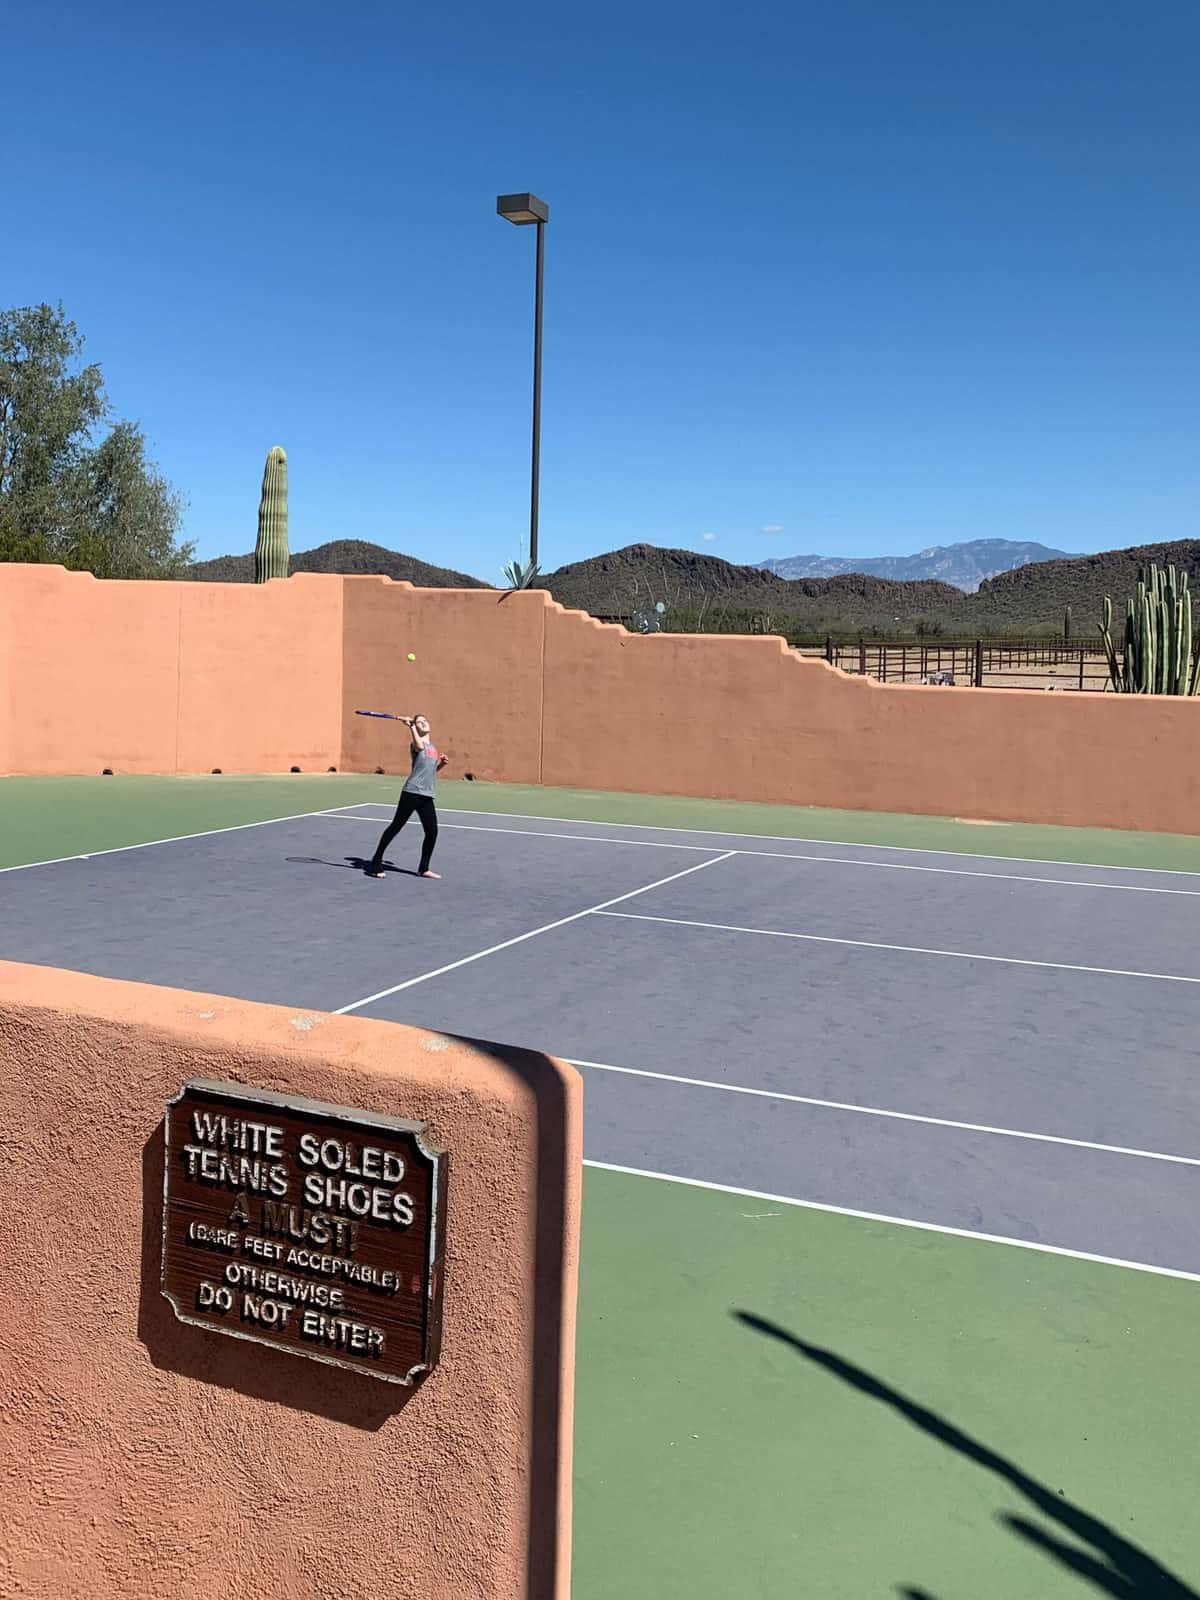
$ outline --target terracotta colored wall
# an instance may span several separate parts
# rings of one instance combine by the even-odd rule
[[[31,773],[98,773],[106,767],[132,773],[287,770],[293,765],[320,771],[338,763],[341,743],[341,581],[302,577],[263,586],[104,581],[51,566],[0,564],[0,771]]]
[[[287,771],[293,765],[322,772],[340,762],[342,693],[342,583],[312,574],[262,585],[189,583],[174,584],[181,601],[179,645],[180,683],[177,771]]]
[[[546,784],[981,818],[1200,833],[1200,700],[885,685],[851,676],[788,650],[781,640],[743,637],[636,636],[551,605],[546,618],[542,781]]]
[[[4,770],[29,773],[98,773],[106,766],[133,773],[175,771],[179,690],[178,659],[180,585],[151,583],[101,583],[87,574],[69,573],[57,566],[0,566],[0,594],[4,597],[6,628],[0,639],[0,671],[5,679],[10,710],[8,748],[0,747]]]
[[[539,592],[503,594],[482,590],[422,589],[380,578],[349,578],[345,581],[343,682],[345,686],[343,765],[350,770],[408,770],[408,735],[393,724],[354,716],[357,708],[429,714],[437,741],[447,741],[454,758],[454,776],[469,771],[492,781],[540,782],[542,659],[546,596]]]
[[[352,715],[359,708],[429,713],[456,775],[470,771],[482,779],[968,817],[1200,833],[1200,701],[1175,699],[878,685],[790,653],[779,639],[632,635],[558,606],[542,593],[420,589],[383,579],[303,576],[265,586],[101,583],[51,567],[0,568],[0,772],[273,770],[407,768],[406,736],[395,725]]]
[[[425,1600],[565,1600],[569,1573],[571,1406],[579,1206],[581,1089],[574,1071],[539,1056],[360,1019],[302,1016],[283,1009],[0,962],[0,1120],[6,1143],[0,1179],[0,1363],[4,1448],[0,1453],[0,1592],[45,1600],[155,1600],[181,1593],[203,1600],[312,1600],[313,1596],[420,1596]],[[159,1292],[163,1106],[191,1075],[230,1080],[430,1121],[435,1141],[451,1150],[442,1361],[426,1383],[413,1391],[180,1324]]]

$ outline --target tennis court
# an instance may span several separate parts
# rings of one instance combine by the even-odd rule
[[[41,783],[43,859],[28,851],[0,876],[0,957],[529,1045],[574,1061],[585,1078],[588,1176],[580,1339],[576,1594],[634,1595],[1190,1595],[1200,1564],[1191,1486],[1200,1463],[1193,1371],[1200,1292],[1199,880],[1195,843],[957,826],[730,807],[446,786],[435,883],[416,879],[417,825],[398,838],[383,882],[360,871],[391,809],[389,784],[334,779],[256,791],[272,817],[224,822],[254,789],[210,785],[211,826],[144,843],[164,825],[144,813],[141,838],[95,849],[87,821],[73,834],[83,788]],[[138,832],[139,781],[127,779],[118,831]],[[275,797],[313,796],[289,814]]]

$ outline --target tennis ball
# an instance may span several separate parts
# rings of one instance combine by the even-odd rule
[[[416,658],[415,654],[410,652],[407,657],[409,662],[415,662]]]

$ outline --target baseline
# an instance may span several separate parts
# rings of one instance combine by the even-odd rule
[[[631,1176],[735,1195],[762,1202],[827,1213],[991,1244],[997,1244],[1175,1279],[1200,1283],[1200,1273],[1029,1240],[977,1231],[852,1208],[785,1195],[585,1158],[584,1166]]]
[[[805,863],[839,865],[875,870],[896,871],[970,877],[986,881],[1021,882],[1057,887],[1070,887],[1117,892],[1137,892],[1200,898],[1200,889],[1175,888],[1159,885],[1116,883],[1045,877],[1028,874],[981,871],[974,869],[879,861],[795,852],[743,849],[738,848],[730,853],[755,858],[792,860]],[[597,842],[629,846],[667,848],[704,852],[712,851],[712,846],[639,839],[446,822],[441,820],[442,829],[482,832],[568,841]],[[322,813],[334,819],[383,824],[388,818],[351,816],[343,812]],[[1121,868],[1126,871],[1156,871],[1161,869]],[[465,813],[447,808],[453,815]]]
[[[145,840],[121,846],[109,847],[85,853],[75,853],[33,862],[20,863],[0,868],[0,873],[17,872],[72,861],[90,860],[102,856],[149,848],[156,845],[177,843],[286,822],[337,814],[343,808],[330,808],[263,819],[175,836]]]
[[[891,852],[1007,862],[1022,862],[1033,865],[1080,867],[1093,870],[1200,878],[1200,869],[1176,869],[1090,862],[1078,862],[971,851],[944,850],[926,847],[883,844],[846,840],[830,840],[806,836],[741,833],[730,830],[693,828],[645,823],[611,822],[475,809],[446,807],[445,813],[505,817],[511,816],[519,820],[550,821],[616,828],[633,828],[645,831],[683,833],[717,838],[760,839],[775,842],[830,846],[834,848]],[[381,804],[381,802],[362,802],[362,804]]]
[[[582,834],[557,833],[543,830],[531,830],[445,822],[439,813],[439,829],[445,830],[469,831],[521,837],[536,837],[556,840],[601,843],[622,847],[651,847],[711,854],[713,847],[661,841],[634,840]],[[370,824],[376,827],[386,823],[391,818],[381,818],[353,816],[340,812],[321,813],[331,820],[344,820]],[[1200,893],[1200,891],[1161,891],[1175,893]],[[736,855],[742,852],[729,852]]]
[[[563,1056],[563,1060],[576,1067],[638,1077],[681,1086],[750,1096],[828,1110],[852,1113],[975,1133],[1060,1145],[1101,1153],[1196,1167],[1200,1167],[1200,1157],[1191,1157],[1068,1137],[932,1116],[729,1083]]]

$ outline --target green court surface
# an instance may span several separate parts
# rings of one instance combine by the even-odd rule
[[[1183,1600],[1200,1596],[1200,1393],[1194,1380],[1200,1331],[1200,1283],[1036,1250],[847,1216],[727,1191],[591,1168],[586,1172],[576,1409],[575,1600],[786,1600],[1068,1600],[1088,1596]],[[1076,830],[461,783],[444,786],[443,806],[542,816],[909,846],[1051,860],[1200,870],[1200,840]],[[393,796],[395,778],[296,775],[276,778],[0,779],[0,868]]]
[[[443,807],[542,817],[836,841],[1058,861],[1200,871],[1200,837],[1073,828],[726,801],[442,780],[439,787]],[[284,776],[0,778],[0,866],[109,848],[362,802],[394,800],[401,780],[397,776],[296,774]]]

